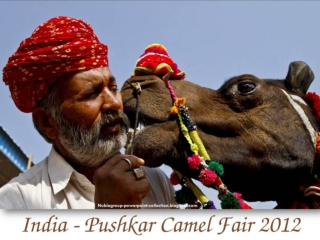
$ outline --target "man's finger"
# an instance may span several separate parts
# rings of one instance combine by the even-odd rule
[[[150,191],[150,189],[151,189],[149,180],[146,178],[144,178],[140,180],[135,183],[135,187],[136,191],[139,195],[142,201],[145,198]]]
[[[135,156],[131,155],[126,155],[118,154],[108,160],[104,165],[106,167],[111,168],[109,167],[114,167],[116,166],[118,168],[126,170],[124,171],[129,171],[135,168],[137,168],[144,164],[144,160]]]

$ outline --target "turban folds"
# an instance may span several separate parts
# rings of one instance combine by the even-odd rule
[[[102,44],[94,33],[93,30],[89,24],[81,20],[63,16],[59,16],[51,19],[36,28],[30,37],[22,41],[18,49],[9,59],[3,70],[3,80],[9,87],[13,101],[21,112],[32,112],[32,110],[43,97],[47,95],[51,87],[58,78],[64,73],[108,66],[108,49],[106,45]]]

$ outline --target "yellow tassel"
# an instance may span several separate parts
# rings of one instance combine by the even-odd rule
[[[198,147],[200,156],[201,156],[203,160],[210,160],[210,158],[204,146],[202,141],[199,136],[196,130],[194,130],[189,133],[192,140]]]

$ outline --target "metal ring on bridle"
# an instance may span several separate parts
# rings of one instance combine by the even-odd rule
[[[131,161],[127,158],[122,158],[122,160],[125,160],[129,165],[129,170],[128,170],[129,172],[132,168]]]
[[[136,168],[134,169],[133,170],[133,171],[135,175],[137,180],[139,180],[143,178],[144,177],[144,173],[142,169],[140,168]]]

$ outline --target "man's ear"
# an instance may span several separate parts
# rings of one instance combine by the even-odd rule
[[[34,121],[37,125],[43,132],[48,138],[53,140],[57,139],[58,133],[56,122],[54,118],[50,115],[45,112],[44,110],[39,107],[35,107],[32,112],[32,116]]]

